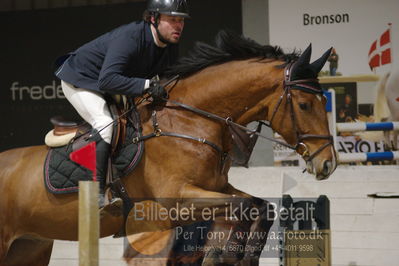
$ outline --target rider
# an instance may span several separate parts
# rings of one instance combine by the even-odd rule
[[[84,120],[90,124],[100,134],[96,134],[97,179],[100,184],[100,208],[104,207],[105,180],[113,127],[108,125],[113,121],[108,107],[104,98],[105,94],[120,94],[132,97],[136,97],[147,93],[156,101],[166,96],[166,92],[155,77],[176,61],[178,54],[178,44],[184,27],[184,19],[189,17],[188,8],[185,0],[148,0],[146,9],[143,15],[143,20],[121,26],[87,43],[68,55],[60,58],[56,64],[60,66],[55,73],[57,77],[61,79],[61,85],[65,96]],[[112,204],[121,199],[113,199]]]

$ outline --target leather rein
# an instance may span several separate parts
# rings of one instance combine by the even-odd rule
[[[290,81],[292,68],[295,63],[290,63],[285,67],[284,86],[284,92],[280,97],[278,102],[274,108],[272,116],[269,123],[267,124],[261,121],[257,122],[271,128],[273,120],[285,96],[286,97],[291,109],[291,119],[293,127],[296,132],[296,145],[291,145],[284,142],[264,135],[255,129],[251,129],[234,122],[231,117],[222,117],[186,104],[165,98],[163,99],[164,101],[210,119],[226,123],[227,125],[238,129],[246,133],[251,137],[255,135],[291,149],[298,152],[300,148],[304,148],[304,151],[300,154],[306,162],[311,161],[313,158],[327,147],[333,144],[333,139],[331,135],[300,134],[297,125],[297,120],[294,113],[291,90],[301,90],[308,93],[317,94],[322,94],[322,90],[312,86],[308,85],[308,83],[318,83],[318,79],[307,79]],[[218,152],[222,154],[222,161],[228,156],[228,152],[224,151],[221,147],[209,141],[204,138],[191,136],[183,134],[171,132],[164,132],[159,126],[155,109],[152,113],[152,122],[154,130],[153,132],[147,135],[138,137],[133,139],[133,143],[137,143],[155,137],[165,136],[182,138],[196,141],[210,146]],[[302,141],[306,139],[316,139],[316,138],[329,140],[311,155],[308,148]],[[164,87],[175,81],[180,77],[177,75],[165,83]]]

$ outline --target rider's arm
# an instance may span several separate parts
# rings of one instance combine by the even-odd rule
[[[146,83],[146,79],[133,77],[128,77],[123,74],[131,61],[134,60],[140,61],[139,55],[138,41],[135,39],[130,37],[120,36],[111,41],[111,42],[104,60],[102,68],[100,72],[98,83],[100,90],[112,94],[122,94],[135,97],[143,94]]]

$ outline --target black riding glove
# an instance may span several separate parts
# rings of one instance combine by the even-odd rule
[[[148,89],[147,90],[148,94],[152,97],[155,103],[159,103],[159,102],[163,101],[163,98],[167,98],[167,93],[163,86],[160,83],[158,76],[156,76],[150,80],[150,84]]]

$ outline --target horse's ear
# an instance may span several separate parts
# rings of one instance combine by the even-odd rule
[[[309,64],[311,56],[312,49],[312,45],[310,43],[309,45],[301,55],[293,66],[291,74],[291,80],[295,80],[313,77],[314,75],[313,71]]]
[[[297,62],[297,66],[309,65],[310,61],[312,50],[312,44],[310,43],[309,45],[301,55],[298,59]]]
[[[327,60],[330,55],[333,48],[332,46],[331,48],[326,51],[320,58],[314,61],[311,65],[312,68],[315,73],[319,73],[325,64]]]

